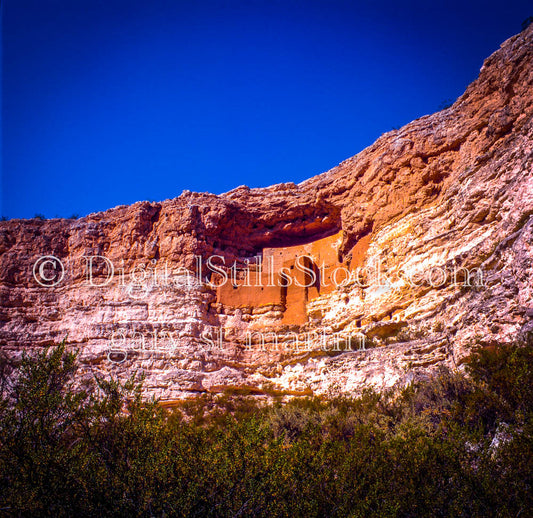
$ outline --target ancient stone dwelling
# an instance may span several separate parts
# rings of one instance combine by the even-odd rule
[[[510,39],[485,61],[479,76],[452,106],[382,135],[374,144],[331,170],[298,184],[288,183],[257,189],[240,187],[222,195],[185,192],[176,199],[122,206],[74,220],[11,220],[0,223],[0,346],[5,354],[18,359],[24,349],[56,344],[67,337],[67,347],[82,351],[83,379],[112,372],[126,380],[134,369],[146,374],[145,395],[170,401],[242,387],[262,397],[275,391],[279,394],[354,395],[370,387],[380,390],[411,383],[441,366],[457,367],[473,346],[529,340],[533,323],[533,25]],[[156,280],[134,297],[120,282],[95,288],[86,282],[83,257],[101,254],[128,272],[143,270],[154,261],[178,276]],[[270,347],[273,331],[287,344],[293,335],[365,335],[368,350],[329,355],[319,340],[312,341],[310,354]],[[234,280],[212,289],[206,282],[216,280],[205,269],[187,286],[184,274],[214,255],[244,267],[247,259],[259,253],[263,268],[253,265]],[[126,336],[173,336],[171,347],[138,351],[121,364],[109,363],[107,354],[116,330],[123,330]],[[51,254],[61,259],[68,269],[62,283],[51,288],[39,285],[32,274],[36,259]],[[329,293],[333,271],[345,266],[362,280]],[[247,350],[246,334],[265,331],[267,347]],[[448,276],[444,285],[434,286],[426,282],[433,269],[460,274],[458,278]],[[386,290],[374,277],[376,265],[397,284]],[[482,272],[483,285],[461,282],[472,272]],[[318,269],[326,261],[315,282],[307,287],[305,275]],[[311,270],[297,269],[299,253],[309,257],[301,262]],[[220,337],[221,347],[214,347],[203,338]],[[301,283],[284,285],[285,274]],[[408,282],[400,273],[414,274],[416,282]],[[274,282],[267,278],[272,263]]]
[[[282,324],[302,325],[308,321],[307,310],[307,302],[334,290],[347,278],[348,273],[361,264],[370,240],[370,236],[361,239],[346,259],[340,258],[339,249],[342,239],[342,231],[335,234],[301,245],[273,248],[264,248],[260,261],[249,264],[248,268],[238,271],[236,275],[229,276],[227,282],[221,282],[217,289],[217,303],[233,307],[258,307],[266,305],[277,305],[284,308]]]

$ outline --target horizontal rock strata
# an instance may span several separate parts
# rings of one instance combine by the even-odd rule
[[[146,375],[145,391],[168,402],[199,393],[241,388],[257,396],[356,393],[369,386],[380,388],[406,383],[442,365],[457,367],[475,342],[486,345],[526,338],[532,329],[533,303],[532,259],[533,255],[533,30],[533,26],[507,41],[484,63],[478,78],[451,107],[381,136],[373,145],[327,172],[297,185],[289,183],[258,189],[242,186],[220,196],[185,191],[180,197],[159,203],[139,202],[75,220],[13,220],[0,223],[0,346],[5,354],[19,357],[23,349],[47,346],[64,340],[79,351],[85,377],[99,371],[124,378],[136,370]],[[269,257],[273,263],[273,286],[267,286]],[[336,283],[331,281],[335,268],[340,272]],[[294,284],[282,286],[287,277]]]

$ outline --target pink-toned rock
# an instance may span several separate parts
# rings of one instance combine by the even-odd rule
[[[158,203],[139,202],[131,206],[122,206],[76,220],[14,220],[0,223],[0,345],[6,354],[19,355],[22,349],[57,343],[66,337],[69,346],[79,348],[86,376],[93,370],[127,376],[135,369],[146,372],[146,391],[168,401],[205,391],[247,387],[257,394],[356,393],[366,386],[385,387],[407,382],[442,364],[456,367],[475,341],[487,344],[524,337],[532,331],[533,297],[533,30],[533,26],[503,43],[500,49],[485,61],[479,76],[453,106],[383,135],[370,147],[331,170],[297,185],[288,183],[257,190],[242,186],[220,196],[185,191],[180,197]],[[207,261],[213,254],[242,269],[264,253],[265,249],[308,250],[313,262],[324,256],[330,268],[343,266],[359,275],[336,289],[281,290],[231,297],[231,290],[219,291],[209,283]],[[33,268],[41,256],[56,256],[63,264],[64,274],[58,285],[47,287],[37,283],[60,272],[50,263]],[[93,259],[93,286],[86,275],[89,256],[106,257]],[[330,254],[320,240],[338,234]],[[280,267],[296,265],[285,256]]]

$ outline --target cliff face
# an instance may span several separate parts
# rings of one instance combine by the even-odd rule
[[[508,40],[485,61],[479,76],[453,106],[383,135],[370,147],[331,170],[297,185],[289,183],[262,189],[237,188],[223,195],[185,192],[178,198],[158,203],[141,202],[74,220],[14,220],[0,223],[0,345],[5,353],[19,356],[23,348],[55,344],[67,336],[68,345],[79,349],[87,377],[94,370],[127,377],[133,370],[145,371],[147,391],[169,401],[192,394],[234,387],[249,389],[258,394],[330,394],[359,391],[366,386],[387,387],[422,375],[439,364],[458,365],[474,341],[485,344],[525,337],[533,327],[533,30],[533,26]],[[42,255],[60,259],[64,273],[55,259],[41,260]]]

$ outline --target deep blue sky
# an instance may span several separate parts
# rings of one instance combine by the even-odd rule
[[[2,0],[2,191],[0,212],[6,217],[59,216],[81,215],[141,200],[161,200],[178,196],[183,189],[221,193],[240,185],[263,186],[284,181],[298,182],[332,167],[371,144],[380,134],[438,109],[445,99],[455,99],[476,76],[484,58],[497,49],[502,41],[520,31],[521,22],[533,13],[531,1],[480,2],[428,1],[284,1],[76,0]]]

